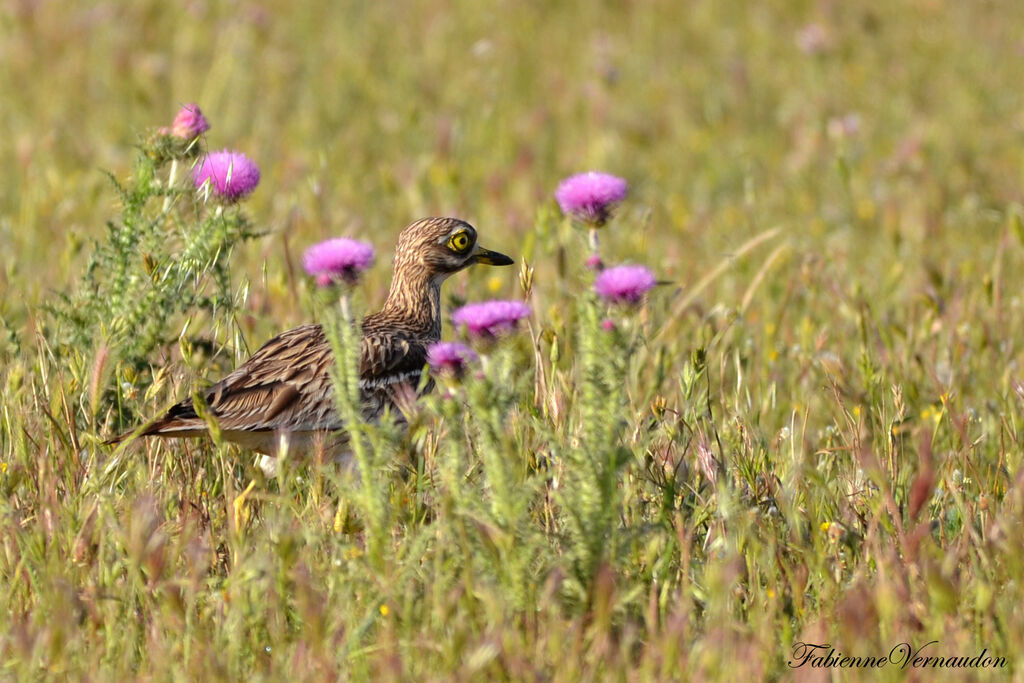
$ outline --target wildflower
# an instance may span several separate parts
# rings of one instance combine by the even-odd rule
[[[830,45],[830,40],[826,30],[821,24],[811,23],[802,27],[797,34],[796,39],[797,45],[802,52],[809,56],[820,54],[826,51]]]
[[[452,321],[456,327],[465,327],[471,336],[486,339],[490,339],[514,329],[517,322],[530,314],[529,306],[522,301],[491,301],[467,305],[455,311],[452,317]]]
[[[602,258],[596,253],[592,253],[585,262],[586,269],[598,272],[604,270],[604,264]]]
[[[190,141],[209,130],[210,125],[196,103],[189,103],[182,106],[175,118],[170,130],[170,134],[174,136],[185,140]]]
[[[859,114],[855,112],[843,116],[830,118],[827,123],[827,132],[830,138],[836,140],[840,140],[854,137],[859,133],[861,125],[861,118]]]
[[[477,359],[477,354],[461,343],[453,342],[437,342],[429,346],[427,350],[427,360],[431,369],[439,375],[449,377],[460,378],[464,375],[467,365]]]
[[[596,172],[588,172],[568,177],[560,183],[554,195],[563,213],[570,215],[595,227],[600,227],[608,220],[615,205],[624,199],[628,192],[628,184],[626,180],[609,174]]]
[[[637,303],[656,283],[654,276],[646,267],[637,265],[622,265],[604,270],[598,274],[595,280],[594,288],[598,295],[610,303]]]
[[[605,318],[601,323],[601,329],[607,332],[611,332],[615,330],[615,324],[613,320]]]
[[[259,183],[260,172],[256,164],[242,153],[226,150],[208,154],[193,168],[193,179],[197,189],[207,186],[215,196],[229,203],[235,203],[251,193]]]
[[[304,267],[308,274],[315,277],[318,285],[325,286],[337,282],[343,282],[350,285],[355,284],[360,274],[374,263],[375,251],[371,244],[347,238],[334,238],[319,243],[307,249],[304,254]]]

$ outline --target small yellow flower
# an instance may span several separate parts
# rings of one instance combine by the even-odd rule
[[[2,462],[1,464],[0,462],[0,473],[1,473],[5,474],[8,468],[8,466],[6,462]]]
[[[487,288],[490,293],[494,294],[498,293],[501,289],[504,281],[501,277],[493,276],[487,280]]]
[[[774,590],[769,588],[767,591],[767,595],[769,599],[774,599],[776,595],[775,591]]]
[[[380,614],[385,617],[388,616],[389,612],[389,607],[385,604],[381,604],[379,608]]]
[[[659,420],[663,419],[667,408],[667,398],[661,395],[657,395],[651,402],[650,406],[653,414]]]
[[[861,408],[858,404],[857,406],[854,406],[852,413],[855,417],[859,418],[861,414]]]
[[[830,525],[831,527],[830,522],[826,521],[821,523],[820,527],[821,531],[826,533],[829,531]]]

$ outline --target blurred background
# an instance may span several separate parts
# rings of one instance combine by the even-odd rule
[[[548,263],[544,231],[533,231],[538,212],[556,210],[550,195],[561,177],[581,170],[600,169],[628,178],[633,193],[605,241],[620,257],[648,261],[666,278],[687,285],[751,235],[778,225],[807,253],[835,253],[839,269],[865,273],[864,287],[885,286],[893,263],[939,267],[997,234],[1005,205],[1021,201],[1022,114],[1018,69],[1024,48],[1021,4],[1009,2],[747,2],[651,0],[646,2],[251,2],[58,2],[5,0],[0,25],[0,120],[0,314],[15,327],[26,320],[25,304],[75,278],[82,251],[116,211],[116,198],[101,169],[122,178],[131,172],[138,136],[171,120],[181,104],[196,101],[212,124],[207,147],[240,149],[260,164],[264,179],[249,204],[250,216],[269,234],[237,256],[237,266],[256,282],[266,262],[266,285],[254,286],[254,305],[283,323],[300,317],[286,301],[288,269],[305,246],[328,235],[350,234],[374,241],[385,263],[399,228],[423,214],[454,214],[472,221],[494,248]],[[369,297],[384,288],[387,268],[378,267]],[[511,288],[515,279],[507,276],[489,289]]]

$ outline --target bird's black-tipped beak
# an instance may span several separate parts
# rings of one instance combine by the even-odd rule
[[[475,252],[475,262],[482,264],[496,266],[502,266],[511,265],[514,263],[513,259],[503,254],[480,247]]]

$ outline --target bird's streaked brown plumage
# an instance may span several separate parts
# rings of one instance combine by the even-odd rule
[[[408,225],[399,235],[390,290],[382,310],[363,319],[360,364],[360,391],[364,419],[373,420],[389,409],[400,419],[403,405],[420,385],[428,345],[441,339],[440,286],[447,277],[473,264],[511,265],[511,258],[478,246],[475,228],[456,218],[426,218]],[[250,359],[205,392],[204,398],[225,439],[260,452],[276,454],[284,437],[291,449],[306,450],[318,443],[333,454],[344,450],[344,426],[336,413],[329,369],[334,358],[321,325],[311,324],[291,329],[268,341]],[[139,434],[172,437],[202,436],[208,434],[207,423],[197,415],[191,398],[177,404]]]

